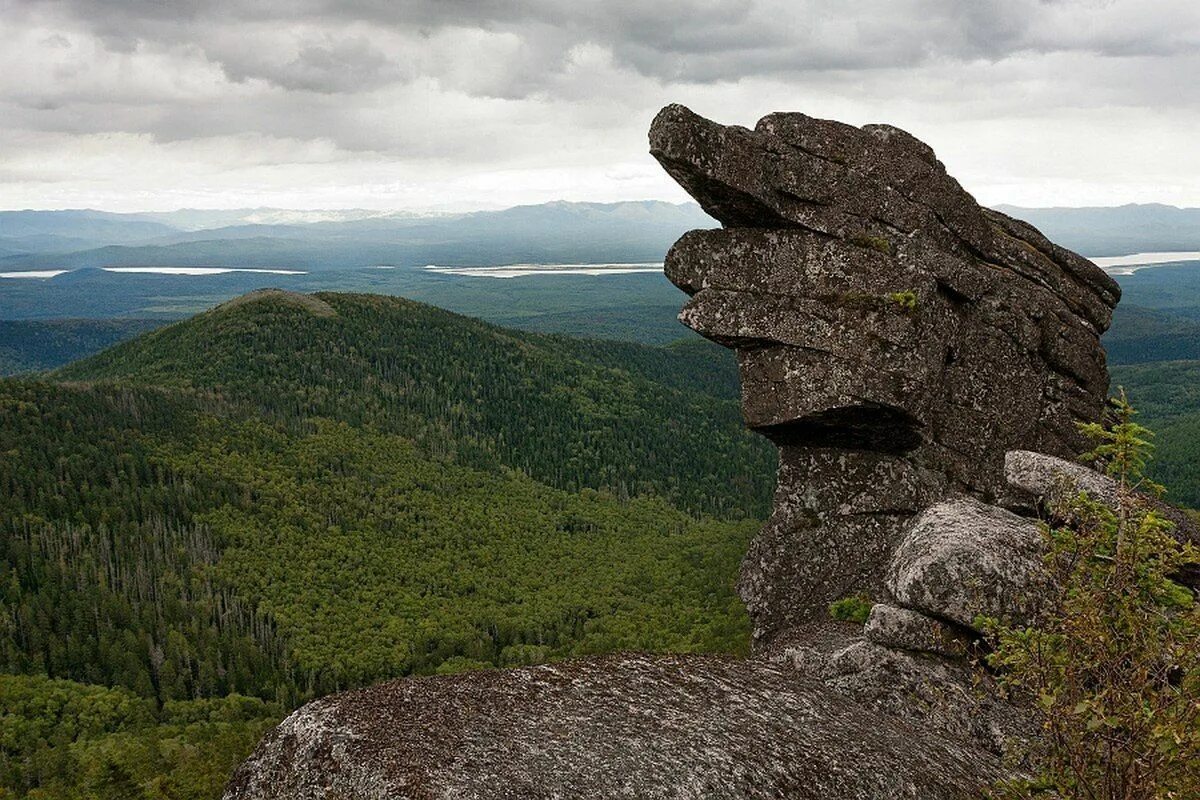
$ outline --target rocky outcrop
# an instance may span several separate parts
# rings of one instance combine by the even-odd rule
[[[706,657],[618,656],[539,667],[397,681],[316,701],[285,720],[236,773],[226,797],[325,800],[332,798],[442,798],[458,800],[525,798],[801,798],[953,800],[971,796],[1002,773],[996,758],[879,714],[786,669],[763,663]]]
[[[828,602],[856,591],[881,596],[884,576],[908,518],[940,499],[961,494],[992,501],[1005,490],[1004,459],[1008,450],[1023,449],[1071,458],[1084,448],[1075,423],[1101,416],[1109,384],[1100,341],[1120,292],[1114,281],[1085,259],[1051,244],[1029,226],[977,205],[922,142],[888,125],[857,128],[800,114],[771,114],[752,130],[717,125],[675,105],[662,110],[651,129],[652,154],[726,228],[687,234],[670,250],[666,275],[692,297],[680,318],[702,334],[738,351],[747,423],[780,444],[781,460],[775,513],[748,555],[740,588],[755,621],[758,645],[765,650],[801,638]]]
[[[1038,530],[1030,518],[1043,508],[1054,469],[1015,450],[1066,460],[1084,448],[1076,424],[1101,417],[1109,383],[1100,341],[1120,293],[1115,283],[1088,261],[1049,242],[1032,227],[977,205],[922,142],[889,125],[854,127],[797,114],[769,114],[753,130],[719,125],[673,105],[657,116],[650,131],[651,154],[725,227],[685,234],[666,256],[666,275],[691,296],[680,318],[699,333],[738,351],[745,421],[780,447],[774,511],[744,560],[739,588],[754,621],[754,658],[743,661],[697,657],[610,657],[521,670],[399,681],[318,701],[289,716],[235,775],[226,799],[493,797],[787,797],[796,798],[973,797],[1017,762],[1012,757],[1035,731],[1022,711],[1004,702],[972,660],[977,614],[1027,620],[1044,588]],[[877,600],[865,627],[831,619],[828,603],[856,593]],[[1076,473],[1079,486],[1106,487],[1096,474]]]

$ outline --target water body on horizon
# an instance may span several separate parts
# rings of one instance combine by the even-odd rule
[[[1121,256],[1091,258],[1090,260],[1110,275],[1116,276],[1131,275],[1142,269],[1151,267],[1200,261],[1200,251],[1158,251],[1154,252],[1144,252]]]
[[[217,267],[173,267],[147,266],[145,267],[102,267],[100,271],[122,274],[153,274],[179,276],[209,276],[233,273],[253,273],[291,276],[309,274],[305,271],[285,269]],[[0,272],[0,278],[17,279],[50,279],[79,270],[67,269],[37,270]]]
[[[663,263],[644,262],[640,263],[584,264],[518,264],[494,266],[450,266],[426,265],[425,270],[442,274],[472,277],[507,278],[553,275],[587,275],[591,276],[662,272]]]

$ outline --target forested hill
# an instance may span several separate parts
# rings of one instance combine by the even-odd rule
[[[45,379],[0,379],[0,748],[0,797],[215,799],[229,773],[271,722],[307,697],[392,676],[521,664],[613,650],[744,651],[750,622],[732,589],[737,570],[773,481],[773,448],[744,431],[735,400],[735,373],[723,350],[700,341],[665,349],[516,333],[400,299],[332,294],[308,296],[266,292],[239,299],[193,319],[149,333]]]
[[[412,438],[429,454],[478,468],[511,467],[554,487],[606,489],[621,498],[652,494],[696,513],[759,517],[768,509],[775,460],[772,448],[744,428],[738,405],[736,370],[730,354],[706,342],[694,341],[664,348],[515,332],[397,297],[325,293],[307,296],[267,290],[238,298],[201,315],[142,336],[58,371],[55,379],[180,388],[214,395],[289,423],[320,417]]]

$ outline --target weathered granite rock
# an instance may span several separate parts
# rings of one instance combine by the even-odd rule
[[[464,800],[523,798],[793,798],[797,800],[959,799],[973,797],[1004,772],[996,755],[957,744],[937,731],[867,709],[819,684],[799,679],[793,671],[761,662],[708,657],[618,656],[529,668],[397,681],[325,698],[295,712],[269,735],[233,776],[226,799],[437,798]]]
[[[1077,493],[1086,492],[1090,498],[1114,508],[1118,498],[1118,485],[1115,480],[1082,464],[1040,453],[1025,451],[1012,451],[1005,455],[1005,476],[1011,491],[1006,499],[1014,506],[1046,511],[1051,511]],[[1173,534],[1182,541],[1200,543],[1200,527],[1193,516],[1153,496],[1138,493],[1136,500],[1152,509],[1174,525]]]
[[[863,634],[867,641],[887,648],[930,653],[955,658],[961,657],[967,654],[972,643],[972,636],[942,620],[937,619],[913,610],[881,603],[874,606],[864,627]]]
[[[1119,487],[1116,481],[1084,465],[1040,453],[1025,451],[1013,451],[1006,454],[1005,473],[1009,488],[1003,499],[1003,505],[1013,510],[1047,515],[1053,523],[1058,510],[1078,493],[1085,492],[1093,499],[1115,509],[1119,498]],[[1155,512],[1173,525],[1171,533],[1180,541],[1200,545],[1200,524],[1196,517],[1152,495],[1135,492],[1130,499]],[[1173,578],[1200,592],[1200,565],[1187,565]]]
[[[1036,522],[972,499],[957,499],[933,505],[914,520],[894,556],[888,579],[888,589],[900,605],[971,628],[980,614],[1017,624],[1030,623],[1052,594],[1053,587],[1045,568],[1041,533]]]
[[[677,105],[662,110],[651,127],[651,152],[724,228],[685,234],[667,255],[667,276],[692,296],[680,319],[707,337],[738,350],[746,421],[780,445],[781,459],[775,512],[745,560],[740,589],[755,622],[756,642],[763,653],[803,640],[830,601],[858,591],[881,597],[886,569],[911,515],[948,496],[969,495],[991,502],[1005,490],[1004,459],[1007,450],[1028,449],[1069,458],[1084,448],[1075,422],[1100,418],[1109,380],[1100,341],[1120,292],[1114,281],[1085,259],[1054,245],[1029,226],[977,205],[922,142],[891,126],[854,127],[798,114],[769,114],[753,130],[717,125]]]
[[[1005,455],[1005,478],[1012,493],[1006,498],[1009,504],[1035,511],[1057,506],[1080,492],[1085,492],[1093,499],[1110,506],[1116,504],[1119,486],[1113,479],[1079,463],[1041,453],[1015,449]]]
[[[947,741],[965,742],[988,753],[1001,757],[1002,763],[1013,765],[1022,762],[1026,743],[1036,736],[1036,724],[1024,711],[1005,702],[992,677],[961,659],[946,659],[927,654],[884,646],[868,641],[859,641],[831,654],[819,674],[825,685],[855,700],[863,707],[876,709],[882,716],[903,719],[939,735]]]

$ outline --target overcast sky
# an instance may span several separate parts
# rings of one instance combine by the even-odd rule
[[[1200,3],[1195,0],[541,0],[68,0],[60,2],[0,1],[0,207],[88,207],[118,210],[271,206],[295,208],[468,209],[553,200],[686,199],[646,153],[646,128],[660,106],[677,101],[721,122],[751,125],[767,111],[790,110],[857,123],[891,122],[928,141],[963,184],[985,204],[1090,205],[1155,202],[1200,206]]]

